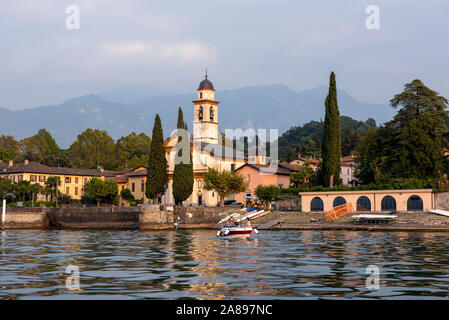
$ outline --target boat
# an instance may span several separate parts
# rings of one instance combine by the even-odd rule
[[[237,224],[233,224],[235,225],[226,225],[221,228],[217,233],[217,237],[229,239],[233,239],[237,238],[244,239],[250,238],[253,233],[257,234],[259,233],[256,227],[241,227]]]
[[[240,226],[240,222],[246,221],[248,219],[256,219],[267,214],[264,210],[258,210],[254,207],[249,208],[240,210],[238,213],[233,213],[222,219],[217,223],[220,224],[224,223],[224,225],[217,233],[217,237],[224,238],[250,238],[254,234],[259,234],[257,227],[247,226],[244,227]]]

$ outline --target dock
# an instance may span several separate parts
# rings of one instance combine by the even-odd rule
[[[261,230],[268,230],[279,224],[280,224],[280,220],[274,220],[270,221],[261,225],[257,225],[257,228]]]

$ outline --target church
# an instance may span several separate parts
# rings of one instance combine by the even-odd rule
[[[205,79],[201,81],[197,90],[197,99],[193,101],[194,114],[193,125],[193,134],[190,138],[190,149],[192,156],[194,175],[194,184],[191,196],[183,204],[215,206],[220,200],[216,192],[204,190],[203,186],[204,176],[210,167],[218,171],[233,171],[247,163],[247,157],[243,152],[222,146],[218,127],[219,121],[219,114],[218,110],[219,102],[215,100],[215,90],[213,84],[208,78],[206,73]],[[178,138],[176,133],[169,138],[164,142],[169,169],[169,176],[168,187],[165,194],[162,198],[162,202],[168,205],[174,205],[175,202],[172,194],[173,174],[177,150],[175,148]]]

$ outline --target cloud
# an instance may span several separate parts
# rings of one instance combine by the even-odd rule
[[[110,59],[131,62],[136,62],[136,59],[143,61],[152,61],[156,63],[177,63],[196,62],[200,61],[207,62],[214,61],[217,56],[217,49],[206,45],[196,41],[172,44],[160,43],[150,43],[139,41],[134,42],[114,43],[101,43],[99,47],[99,54]]]

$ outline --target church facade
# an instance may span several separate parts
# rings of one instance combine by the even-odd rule
[[[207,73],[205,78],[200,84],[197,90],[197,99],[193,101],[194,114],[193,125],[193,134],[190,138],[190,151],[192,155],[193,168],[194,172],[194,184],[191,196],[183,204],[215,206],[220,200],[216,192],[212,191],[208,191],[204,189],[204,176],[210,167],[218,171],[233,171],[247,163],[247,157],[243,153],[224,146],[222,146],[218,127],[219,121],[219,117],[218,108],[219,102],[215,100],[215,90],[212,82],[208,80]],[[169,167],[169,178],[168,187],[163,197],[162,202],[168,205],[174,205],[173,190],[173,173],[177,151],[175,147],[178,141],[177,133],[168,138],[165,142],[166,155]]]

